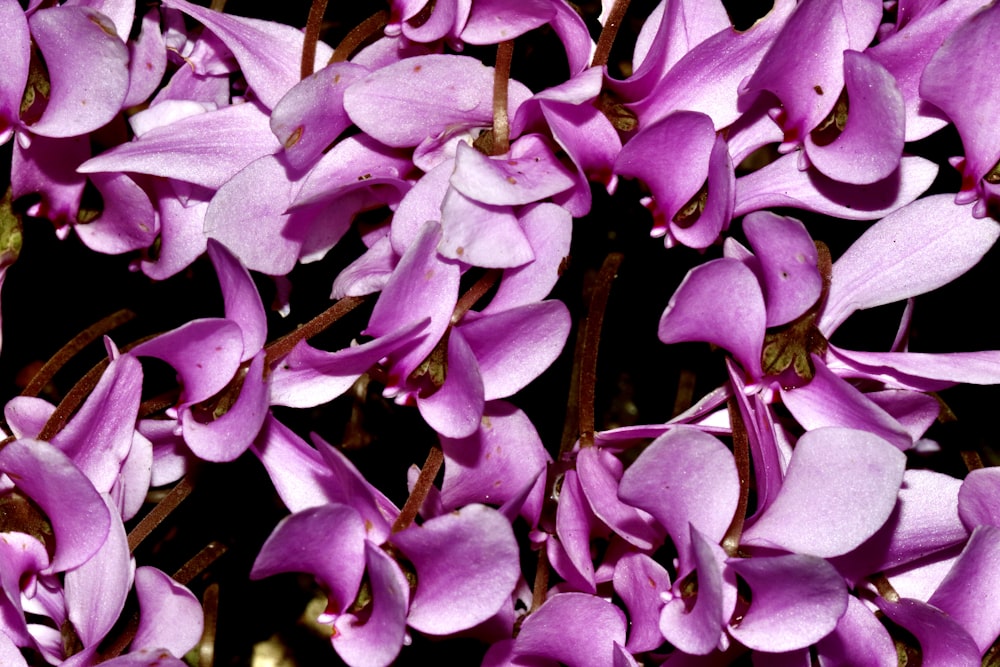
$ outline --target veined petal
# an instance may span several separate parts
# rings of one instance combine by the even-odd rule
[[[846,360],[859,376],[867,375],[872,378],[877,378],[889,384],[913,389],[917,391],[936,391],[942,384],[965,383],[987,385],[1000,383],[1000,351],[990,351],[934,354],[910,352],[860,352],[835,348],[834,352],[841,360]]]
[[[164,0],[165,5],[181,11],[202,23],[231,50],[251,88],[268,109],[272,109],[279,101],[300,79],[300,66],[305,38],[302,31],[284,24],[256,19],[246,18],[215,11],[181,0]],[[333,49],[319,41],[316,50],[315,66],[322,67],[329,61]]]
[[[534,256],[530,245],[518,223],[511,206],[507,205],[494,206],[480,203],[451,188],[447,192],[442,203],[441,219],[442,237],[437,250],[443,257],[487,268],[510,268],[524,265],[533,260]]]
[[[897,171],[879,182],[867,185],[855,185],[837,182],[812,169],[799,170],[797,154],[789,154],[756,171],[736,179],[736,201],[733,216],[739,217],[752,211],[775,207],[793,207],[851,220],[874,220],[887,215],[912,202],[930,186],[939,171],[935,163],[917,156],[903,156]]]
[[[870,537],[885,523],[895,506],[905,467],[905,455],[890,443],[866,431],[841,428],[823,428],[806,432],[796,444],[780,491],[768,509],[743,532],[742,545],[776,547],[799,553],[823,557],[837,556],[851,551]]]
[[[107,254],[118,254],[147,248],[153,244],[160,227],[152,205],[146,192],[136,184],[129,175],[121,173],[95,173],[90,176],[91,181],[101,193],[105,206],[98,218],[85,224],[77,224],[74,229],[83,243],[92,250]]]
[[[54,138],[84,135],[105,125],[121,110],[129,86],[128,53],[113,24],[106,16],[88,7],[67,5],[36,10],[28,20],[33,39],[44,57],[51,84],[51,92],[46,108],[40,119],[30,127],[31,133]]]
[[[1000,235],[1000,228],[992,219],[975,219],[971,207],[954,205],[952,195],[942,194],[923,198],[887,216],[870,228],[834,263],[830,290],[817,326],[828,338],[853,311],[895,302],[930,291],[950,282],[973,267],[994,244]]]
[[[1000,467],[988,467],[970,471],[962,484],[958,494],[959,512],[962,522],[970,531],[979,525],[988,525],[1000,527],[1000,508],[995,501],[1000,493]]]
[[[761,377],[761,355],[766,323],[766,314],[763,296],[757,279],[751,270],[738,260],[724,258],[705,263],[691,270],[673,295],[659,322],[659,339],[665,343],[702,341],[711,343],[728,350],[752,377]]]
[[[599,597],[583,593],[568,592],[553,595],[541,607],[526,618],[515,641],[515,652],[517,656],[542,658],[577,667],[606,667],[613,664],[614,644],[625,645],[626,621],[624,614],[618,607]]]
[[[981,655],[976,643],[960,624],[943,611],[918,600],[905,598],[895,602],[890,602],[878,596],[875,601],[876,605],[896,624],[909,631],[919,641],[923,664],[930,665],[981,665]]]
[[[566,168],[562,165],[539,135],[527,135],[516,140],[507,155],[494,158],[488,157],[464,142],[460,142],[457,148],[454,172],[450,180],[452,186],[465,196],[482,203],[494,205],[519,205],[540,201],[574,186],[574,180]]]

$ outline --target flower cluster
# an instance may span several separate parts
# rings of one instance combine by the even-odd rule
[[[628,2],[607,0],[588,18],[566,0],[394,0],[332,48],[320,39],[325,2],[315,1],[305,29],[181,1],[1,2],[0,140],[11,150],[10,189],[0,205],[0,286],[22,250],[22,220],[41,217],[97,254],[129,256],[131,269],[154,281],[181,281],[206,255],[214,271],[217,316],[196,318],[136,341],[106,335],[132,315],[115,316],[83,333],[6,403],[0,457],[0,659],[4,665],[178,665],[196,647],[210,658],[217,611],[183,586],[213,562],[213,545],[174,575],[136,561],[137,546],[211,465],[250,459],[289,512],[256,549],[249,579],[305,572],[325,600],[317,620],[339,658],[352,667],[378,667],[395,662],[415,634],[482,640],[482,664],[490,667],[729,664],[820,665],[979,664],[995,653],[1000,629],[1000,476],[970,453],[964,480],[933,469],[928,454],[950,450],[927,431],[948,408],[937,392],[958,384],[1000,385],[1000,351],[911,352],[916,298],[950,284],[976,266],[1000,237],[1000,136],[992,127],[1000,101],[988,55],[1000,30],[1000,5],[975,0],[779,0],[751,26],[737,31],[721,0],[662,0],[637,27],[627,68],[608,62]],[[594,417],[601,328],[633,325],[603,320],[615,274],[635,260],[613,251],[600,266],[571,267],[621,231],[645,224],[666,261],[689,261],[679,285],[649,285],[630,307],[660,312],[659,342],[713,344],[720,386],[652,424]],[[304,415],[350,401],[356,414],[375,401],[419,424],[413,435],[428,458],[410,469],[402,505],[350,456],[370,436],[344,437],[343,447],[296,431]],[[855,312],[906,302],[888,349],[854,350],[832,341]],[[330,309],[294,329],[303,264],[330,265]],[[62,397],[43,391],[66,358],[102,338],[107,358]],[[539,78],[511,76],[522,46],[545,40],[559,57]],[[572,365],[571,396],[522,397],[560,359]],[[531,415],[566,414],[563,443],[545,442]],[[921,148],[950,132],[955,156],[944,169]],[[852,237],[835,257],[821,235],[837,219]],[[639,220],[593,221],[616,210],[637,212]],[[385,461],[399,451],[374,438]]]

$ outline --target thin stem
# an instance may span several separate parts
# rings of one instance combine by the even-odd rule
[[[175,486],[160,502],[156,504],[150,512],[129,532],[128,537],[129,551],[133,552],[144,539],[177,508],[180,504],[193,490],[193,486],[185,476]]]
[[[969,472],[985,467],[983,462],[978,452],[970,450],[962,450],[960,453],[966,467]]]
[[[338,301],[325,311],[300,327],[266,346],[266,354],[265,367],[291,352],[295,345],[302,340],[308,339],[322,332],[342,317],[364,302],[366,297],[347,297]]]
[[[581,360],[579,402],[580,447],[591,447],[594,442],[595,419],[594,408],[596,389],[597,355],[603,321],[612,284],[623,259],[622,253],[612,253],[607,256],[597,277],[591,296],[587,315],[584,321],[584,340]]]
[[[455,307],[450,321],[453,325],[458,323],[469,309],[493,287],[501,276],[501,270],[497,269],[490,269],[460,297]]]
[[[750,467],[750,451],[748,433],[740,410],[735,397],[730,397],[727,403],[734,446],[734,456],[739,477],[740,493],[737,508],[731,523],[722,541],[721,545],[729,557],[737,557],[739,545],[748,505],[749,499]]]
[[[616,0],[603,27],[598,40],[592,61],[590,66],[597,67],[602,67],[606,65],[615,39],[619,28],[629,5],[629,0]]]
[[[197,576],[227,551],[227,547],[223,544],[216,541],[212,541],[190,559],[171,576],[174,580],[183,585],[187,585]]]
[[[513,53],[513,40],[508,40],[498,44],[494,79],[493,100],[493,139],[492,156],[503,155],[509,151],[509,136],[510,132],[508,112],[508,94],[511,64]]]
[[[199,655],[198,667],[213,667],[214,659],[214,646],[218,616],[219,598],[219,583],[213,583],[204,590],[202,605],[204,612],[204,629],[198,651]]]
[[[443,462],[443,451],[434,445],[430,450],[412,491],[391,529],[392,533],[400,532],[409,526],[414,520],[427,496]]]
[[[549,572],[549,565],[547,557],[547,551],[544,545],[539,550],[536,570],[533,587],[532,604],[529,613],[535,611],[545,602],[548,590]]]
[[[899,601],[899,595],[883,573],[878,573],[868,577],[868,580],[873,583],[879,595],[886,600],[894,603]]]
[[[313,73],[317,45],[321,29],[323,17],[327,7],[327,0],[312,0],[305,30],[300,73],[302,80]]]
[[[384,28],[390,15],[386,10],[381,10],[362,22],[348,33],[336,48],[330,59],[329,63],[344,62],[368,39],[378,31]]]
[[[76,335],[51,357],[34,376],[22,392],[21,396],[37,396],[63,366],[86,346],[101,336],[129,321],[135,317],[135,313],[127,309],[122,309],[102,319]]]
[[[688,369],[682,369],[679,374],[677,395],[676,396],[672,414],[675,417],[681,414],[691,407],[694,395],[696,375]]]
[[[101,376],[109,364],[109,360],[105,358],[93,367],[76,383],[59,404],[49,418],[36,439],[48,441],[61,430],[69,418],[95,387]]]

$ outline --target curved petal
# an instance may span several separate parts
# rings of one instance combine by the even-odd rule
[[[553,3],[542,0],[522,0],[514,6],[505,0],[479,0],[472,3],[466,24],[460,35],[462,41],[468,44],[479,45],[497,44],[514,38],[550,22],[555,14]]]
[[[286,572],[301,572],[313,574],[329,597],[327,613],[343,614],[353,603],[358,593],[365,567],[366,533],[362,517],[351,507],[334,503],[305,509],[282,519],[261,548],[250,573],[251,579],[259,579]]]
[[[576,462],[580,485],[594,514],[618,535],[639,549],[650,550],[663,541],[663,533],[646,512],[624,503],[618,498],[618,487],[622,474],[622,463],[606,450],[596,447],[587,447],[578,452]]]
[[[766,316],[764,301],[758,280],[751,270],[738,260],[723,258],[702,264],[689,272],[672,297],[659,322],[659,339],[665,343],[702,341],[711,343],[728,350],[751,376],[760,378],[761,374],[761,351],[765,334]]]
[[[165,649],[175,655],[184,655],[198,644],[202,637],[204,622],[202,609],[197,599],[190,591],[156,568],[146,566],[137,568],[135,575],[135,588],[140,607],[139,624],[129,652],[145,649]]]
[[[0,470],[13,480],[16,486],[42,508],[51,523],[55,535],[56,549],[52,562],[47,570],[54,573],[66,571],[78,567],[90,559],[106,541],[112,520],[105,502],[87,478],[68,457],[48,442],[22,438],[7,444],[0,452]],[[38,470],[45,470],[45,475],[39,475]]]
[[[94,173],[89,177],[102,196],[104,208],[98,218],[86,224],[77,224],[73,229],[88,248],[106,254],[118,254],[151,247],[160,228],[152,205],[146,192],[136,184],[130,176],[120,173]]]
[[[822,280],[817,267],[818,255],[812,238],[800,221],[764,211],[747,215],[743,222],[743,229],[758,258],[767,313],[766,327],[773,327],[787,323],[801,315],[818,301],[822,287]]]
[[[447,343],[447,367],[443,385],[427,397],[417,395],[417,404],[421,415],[432,428],[444,437],[463,438],[473,434],[479,426],[485,404],[483,379],[474,353],[462,336],[457,330],[452,330]]]
[[[880,181],[891,175],[899,166],[904,144],[905,122],[903,98],[891,74],[877,61],[864,53],[848,50],[843,53],[845,83],[850,106],[845,126],[841,134],[831,143],[824,145],[817,144],[812,133],[805,138],[805,151],[810,161],[819,171],[836,180],[854,184],[868,184]]]
[[[110,19],[89,7],[67,5],[36,10],[28,19],[34,41],[43,55],[51,83],[51,92],[44,112],[39,120],[29,127],[32,133],[55,138],[84,135],[105,125],[121,110],[129,85],[128,52]]]
[[[490,158],[463,141],[458,144],[455,160],[455,168],[450,180],[451,185],[462,194],[476,201],[492,205],[521,205],[539,201],[573,187],[574,181],[568,170],[562,165],[539,135],[527,135],[517,139],[512,145],[508,154]]]
[[[967,271],[978,262],[1000,237],[1000,227],[990,219],[973,218],[971,206],[956,206],[951,195],[941,194],[920,199],[889,215],[871,227],[834,263],[830,290],[818,326],[828,338],[853,311],[890,303],[928,292],[950,282]]]
[[[741,544],[775,547],[799,553],[825,557],[837,556],[852,550],[869,538],[886,522],[895,506],[906,462],[905,455],[890,443],[865,431],[831,427],[808,431],[799,439],[794,450],[780,491],[772,504],[753,524],[744,530]]]
[[[970,530],[979,525],[988,525],[1000,527],[1000,507],[996,502],[996,498],[1000,496],[1000,467],[989,467],[970,471],[963,482],[958,494],[959,512],[963,524]]]
[[[201,414],[196,414],[190,406],[181,411],[180,421],[185,442],[198,457],[208,461],[221,462],[236,460],[251,444],[261,429],[268,410],[268,386],[264,376],[265,352],[261,349],[253,359],[242,378],[239,393],[223,414],[216,417],[214,413],[209,416],[209,421],[201,422]],[[227,387],[224,392],[237,391]]]
[[[243,338],[239,326],[233,321],[217,318],[208,318],[190,321],[178,328],[164,333],[133,348],[130,352],[135,356],[148,356],[161,359],[176,369],[183,385],[182,404],[192,404],[206,400],[221,391],[232,379],[239,367],[243,351]]]
[[[248,271],[230,251],[215,240],[209,239],[207,243],[207,252],[215,268],[224,300],[226,318],[235,322],[240,326],[243,335],[244,351],[241,361],[247,361],[263,348],[267,334],[266,314],[257,289]]]
[[[629,636],[626,648],[633,653],[652,651],[661,645],[664,638],[659,629],[657,619],[663,606],[663,596],[670,594],[671,585],[669,575],[661,565],[644,553],[632,552],[622,557],[615,566],[613,582],[615,592],[625,604],[630,620]]]
[[[789,554],[780,556],[729,560],[729,566],[746,581],[752,591],[752,599],[749,609],[738,625],[729,627],[732,637],[751,649],[779,653],[807,647],[833,632],[847,608],[849,594],[843,580],[833,567],[823,559],[807,555]]]
[[[394,534],[390,539],[413,564],[416,571],[417,583],[410,605],[407,624],[420,631],[436,635],[450,634],[475,626],[496,614],[512,594],[520,574],[518,548],[511,526],[498,511],[482,505],[469,505]]]
[[[381,548],[365,540],[364,548],[368,577],[371,584],[372,596],[368,606],[357,615],[345,613],[335,620],[332,646],[346,663],[359,667],[387,667],[394,662],[404,642],[407,610],[409,602],[409,585],[398,565]]]
[[[228,47],[235,57],[246,80],[257,97],[271,110],[301,78],[301,65],[304,37],[302,30],[280,23],[241,17],[208,9],[182,0],[164,0],[164,5],[181,11],[202,23]],[[334,51],[326,44],[320,42],[316,45],[315,66],[324,67]]]
[[[923,665],[981,665],[980,652],[975,642],[959,624],[947,614],[928,604],[912,599],[901,599],[897,602],[890,602],[880,597],[875,600],[879,608],[896,624],[911,632],[919,642]]]
[[[651,514],[665,527],[676,545],[680,560],[679,576],[685,576],[694,565],[692,561],[689,526],[694,526],[708,541],[719,542],[731,523],[737,507],[739,492],[739,479],[732,453],[717,439],[690,426],[678,426],[655,440],[624,473],[619,488],[619,496],[622,500]]]
[[[553,595],[541,607],[526,618],[515,641],[515,655],[544,658],[577,667],[606,667],[613,664],[614,644],[625,645],[626,620],[622,611],[602,598],[583,593],[569,592]]]
[[[849,595],[847,610],[838,622],[834,631],[819,641],[816,646],[820,662],[825,667],[896,667],[899,661],[893,640],[886,629],[872,611],[856,598]]]
[[[0,81],[0,144],[6,143],[14,129],[20,122],[20,108],[29,72],[31,40],[27,19],[23,10],[17,0],[0,0],[0,22],[5,28],[5,42],[4,49],[0,50],[0,70],[6,73]]]

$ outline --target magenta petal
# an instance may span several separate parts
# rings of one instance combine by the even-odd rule
[[[669,575],[663,567],[649,556],[641,553],[629,553],[621,558],[615,567],[613,583],[615,592],[625,604],[630,620],[629,638],[626,647],[633,653],[650,651],[660,646],[665,639],[659,630],[657,619],[663,606],[662,594],[669,594],[671,586]]]
[[[251,449],[258,457],[265,468],[278,495],[292,513],[331,502],[325,489],[333,484],[330,480],[335,476],[323,460],[319,452],[272,416],[268,414],[263,427]]]
[[[155,92],[162,82],[166,70],[167,60],[166,44],[160,29],[160,13],[155,7],[146,12],[141,21],[139,39],[127,42],[130,56],[129,65],[129,86],[126,98],[122,106],[128,108],[143,103]]]
[[[810,162],[822,173],[839,181],[856,184],[868,184],[883,180],[898,168],[904,144],[904,102],[895,81],[880,63],[866,54],[850,50],[843,53],[846,89],[851,103],[845,129],[833,142],[822,146],[815,143],[811,134],[805,138],[805,150]]]
[[[24,11],[16,0],[1,0],[0,5],[0,25],[5,26],[5,42],[4,49],[0,50],[0,70],[5,73],[0,82],[0,144],[6,143],[14,129],[19,123],[20,107],[29,70],[30,52],[30,35],[27,21]]]
[[[846,427],[868,431],[892,443],[902,451],[913,447],[913,440],[907,430],[892,416],[855,387],[834,373],[817,357],[813,356],[814,376],[811,382],[801,387],[781,391],[782,400],[799,423],[807,429],[817,429],[823,427]]]
[[[166,649],[174,655],[184,655],[201,640],[204,625],[202,609],[197,599],[190,591],[156,568],[145,566],[137,568],[135,575],[135,586],[141,612],[135,637],[131,645],[131,651],[146,649]]]
[[[140,362],[132,355],[122,355],[111,362],[85,403],[64,428],[52,438],[51,442],[73,460],[76,465],[92,482],[98,491],[108,493],[119,475],[123,461],[130,451],[138,412],[143,375]]]
[[[817,266],[818,256],[813,240],[800,221],[768,212],[761,212],[748,215],[743,222],[743,228],[759,262],[767,313],[766,326],[771,327],[785,324],[801,315],[819,300],[822,282]]]
[[[520,573],[518,549],[511,526],[498,511],[482,505],[469,505],[394,534],[390,539],[413,564],[416,571],[417,585],[411,601],[407,623],[419,631],[437,635],[449,634],[475,626],[496,614],[513,592]]]
[[[992,526],[979,526],[973,532],[961,555],[928,602],[947,614],[964,628],[976,643],[981,653],[985,654],[1000,634],[1000,570],[996,567],[1000,559],[1000,528]]]
[[[182,401],[185,405],[204,401],[222,390],[231,381],[239,366],[243,351],[243,339],[241,330],[235,322],[217,317],[195,320],[140,344],[131,350],[131,355],[157,357],[176,369],[183,385]]]
[[[66,455],[47,442],[27,439],[13,441],[0,450],[0,471],[5,473],[14,481],[15,485],[41,507],[51,522],[56,539],[56,549],[49,571],[62,572],[79,566],[92,557],[105,542],[111,525],[110,513],[103,499],[90,482]],[[39,475],[38,470],[44,470],[46,475]]]
[[[84,135],[107,124],[122,108],[129,85],[128,52],[110,20],[102,14],[88,7],[69,5],[36,10],[28,20],[33,38],[44,58],[51,83],[51,92],[44,112],[38,122],[30,127],[32,133],[53,138]]]
[[[523,412],[506,403],[497,402],[487,404],[480,425],[475,433],[463,439],[441,438],[441,444],[445,459],[445,470],[441,490],[441,499],[446,509],[451,510],[474,502],[500,505],[518,496],[526,486],[543,474],[547,463],[550,459],[534,426]],[[533,492],[527,511],[532,525],[537,522],[541,507],[541,495]]]
[[[180,10],[202,23],[218,37],[232,52],[239,64],[242,72],[254,93],[270,110],[299,81],[304,39],[303,31],[280,23],[241,17],[215,11],[180,0],[165,0],[164,5]],[[332,54],[332,49],[322,42],[318,42],[316,52],[316,62],[320,67],[327,62]]]
[[[85,648],[93,647],[104,638],[117,621],[132,585],[133,572],[135,566],[131,556],[124,526],[117,512],[110,504],[110,498],[105,497],[111,522],[106,539],[99,550],[83,564],[65,574],[65,596],[68,616]]]
[[[640,550],[652,550],[662,541],[663,533],[647,513],[624,503],[618,497],[618,487],[622,474],[622,464],[612,454],[598,447],[586,447],[577,454],[577,471],[581,487],[594,514],[617,534]]]
[[[332,645],[342,659],[350,665],[360,667],[387,667],[396,659],[404,642],[407,610],[409,602],[409,585],[398,565],[381,548],[365,540],[364,545],[365,560],[372,594],[368,607],[361,612],[361,617],[350,614],[341,615],[335,622]]]
[[[447,372],[444,384],[432,394],[426,397],[418,395],[417,402],[421,415],[432,428],[444,437],[463,438],[473,434],[479,426],[485,404],[484,383],[475,354],[458,330],[454,329],[449,336],[447,353],[448,359]]]
[[[846,362],[848,368],[858,371],[859,375],[881,380],[892,386],[907,387],[920,391],[933,391],[939,389],[942,384],[965,383],[986,385],[1000,383],[1000,351],[965,352],[936,354],[908,352],[860,352],[835,348],[834,353],[840,362]]]
[[[0,633],[0,662],[10,667],[29,667],[23,655],[11,637],[4,633]]]
[[[460,35],[462,41],[468,44],[479,45],[497,44],[514,38],[550,22],[555,14],[553,3],[542,0],[521,0],[514,5],[505,0],[478,0],[472,4],[467,21]]]
[[[622,500],[651,514],[665,527],[676,545],[681,563],[678,575],[685,576],[694,565],[690,551],[690,526],[694,527],[709,541],[720,542],[731,522],[737,507],[739,492],[739,479],[732,453],[717,439],[690,426],[678,426],[655,440],[623,474],[618,495]]]
[[[558,357],[564,346],[572,324],[568,310],[562,302],[551,300],[521,306],[495,314],[462,321],[457,328],[474,353],[482,377],[486,401],[511,396],[537,378]]]
[[[749,609],[738,625],[729,627],[733,638],[752,649],[778,653],[807,647],[831,633],[846,610],[849,596],[845,582],[831,565],[820,558],[798,554],[730,560],[729,567],[745,580],[752,592],[752,599]]]
[[[971,206],[956,206],[951,195],[943,194],[923,198],[888,216],[871,227],[834,264],[831,288],[818,326],[827,337],[854,311],[894,302],[930,291],[950,282],[967,271],[978,262],[1000,237],[1000,229],[991,219],[974,219]]]
[[[890,602],[876,597],[875,603],[893,622],[912,633],[920,643],[922,665],[981,665],[981,654],[975,642],[959,623],[945,613],[930,605],[914,599],[901,599],[897,602]]]
[[[48,218],[57,223],[76,222],[86,179],[83,175],[76,173],[78,166],[91,155],[89,137],[53,138],[34,136],[26,148],[21,141],[13,141],[13,155],[10,171],[10,183],[14,201],[22,196],[37,193],[41,195],[41,201],[27,210],[29,215]]]
[[[821,665],[832,667],[896,667],[899,663],[894,643],[886,629],[872,611],[856,598],[849,595],[847,610],[838,622],[835,630],[817,643],[817,650]]]
[[[348,62],[336,62],[327,66],[293,86],[274,108],[270,122],[271,129],[285,148],[285,153],[291,166],[301,169],[307,167],[320,157],[323,152],[351,123],[343,108],[343,95],[346,87],[366,74],[368,69]]]
[[[280,155],[265,155],[252,162],[219,188],[213,197],[205,214],[204,234],[220,242],[233,252],[246,268],[272,275],[285,275],[291,271],[299,257],[302,244],[301,235],[291,230],[289,208],[298,185]],[[247,219],[254,219],[254,225],[248,228]]]
[[[489,205],[519,205],[540,201],[574,186],[574,180],[567,169],[562,165],[539,135],[527,135],[516,140],[506,156],[489,157],[464,142],[458,144],[455,161],[455,170],[450,180],[452,186],[466,197]]]
[[[495,206],[483,204],[468,198],[452,188],[447,193],[442,203],[441,222],[443,234],[437,251],[444,257],[487,268],[508,268],[521,266],[533,260],[534,256],[530,245],[517,221],[511,206]]]
[[[314,575],[329,597],[327,611],[333,614],[341,614],[350,607],[358,593],[365,567],[364,553],[366,533],[362,517],[352,508],[342,504],[327,504],[303,510],[282,519],[261,548],[250,575],[252,579],[259,579],[286,572],[304,572]]]
[[[431,321],[420,344],[408,350],[396,362],[395,370],[400,378],[406,378],[420,365],[438,342],[450,323],[451,316],[458,299],[460,273],[457,264],[442,261],[435,250],[441,237],[440,226],[428,221],[422,228],[419,236],[406,251],[379,297],[364,334],[377,337],[384,336],[398,329],[429,317]]]
[[[344,106],[352,120],[365,133],[389,146],[416,146],[425,139],[458,127],[488,127],[492,125],[493,69],[470,57],[455,55],[432,54],[408,58],[377,70],[350,86],[344,93]],[[510,112],[513,117],[518,105],[531,96],[531,91],[512,79],[509,85]]]
[[[895,506],[905,467],[905,455],[890,443],[865,431],[841,428],[822,428],[805,433],[796,444],[780,491],[771,506],[743,533],[742,544],[775,547],[795,552],[823,557],[837,556],[852,550],[870,537],[885,523]]]
[[[672,598],[663,608],[659,617],[659,628],[665,639],[687,654],[706,655],[723,645],[724,628],[735,607],[736,597],[735,581],[725,581],[722,561],[726,554],[716,543],[710,542],[692,525],[690,529],[690,539],[694,561],[693,565],[697,573],[697,595],[692,607],[688,606],[690,601],[679,595]],[[728,573],[729,580],[734,578]]]
[[[267,334],[266,314],[257,289],[248,271],[230,251],[214,240],[208,240],[207,250],[217,274],[225,305],[226,318],[235,322],[241,327],[245,349],[241,361],[247,361],[263,348]]]
[[[547,546],[550,563],[558,574],[567,581],[567,585],[573,589],[594,593],[596,589],[594,566],[591,550],[591,535],[593,526],[597,522],[590,508],[579,482],[579,477],[575,470],[569,470],[565,473],[559,492],[556,520],[556,534],[558,539],[549,538]]]
[[[402,328],[390,334],[357,346],[348,347],[333,353],[315,349],[303,341],[297,344],[290,354],[276,364],[269,378],[270,404],[294,407],[313,407],[330,401],[346,392],[362,374],[366,372],[381,359],[414,340],[430,321],[426,319]]]
[[[553,595],[541,607],[526,618],[515,641],[515,653],[519,656],[545,658],[576,667],[607,667],[613,664],[614,644],[625,645],[626,620],[622,611],[604,599],[584,593],[569,592]]]
[[[764,167],[736,180],[736,200],[734,216],[738,217],[752,211],[781,206],[799,208],[851,220],[873,220],[884,216],[913,201],[929,187],[937,175],[938,165],[928,160],[915,156],[903,156],[899,170],[883,180],[873,184],[860,186],[837,182],[814,170],[801,171],[798,166],[799,155],[793,153],[785,156]]]
[[[206,422],[200,421],[201,415],[196,415],[189,406],[181,412],[181,423],[185,442],[198,457],[209,461],[222,462],[235,460],[249,447],[260,430],[268,410],[268,385],[264,378],[264,365],[266,353],[262,350],[257,353],[247,369],[237,398],[224,414]]]
[[[988,55],[1000,26],[1000,7],[990,5],[977,12],[951,33],[924,69],[919,90],[922,97],[945,112],[959,132],[966,154],[966,171],[976,183],[996,165],[1000,150],[1000,134],[993,129],[995,114],[1000,105],[1000,93],[991,74],[992,65]]]
[[[135,141],[120,145],[83,163],[77,170],[82,173],[127,171],[171,178],[217,189],[243,168],[261,156],[275,153],[281,147],[268,126],[268,117],[255,103],[242,103],[188,117],[171,124],[151,130]]]
[[[150,247],[154,243],[159,227],[152,205],[147,194],[128,175],[119,173],[93,173],[90,178],[92,182],[101,193],[105,206],[98,218],[86,224],[76,225],[74,229],[84,244],[91,249],[106,254],[118,254]]]
[[[996,501],[1000,494],[1000,468],[994,467],[989,467],[970,471],[963,482],[958,495],[959,505],[959,514],[964,525],[970,530],[979,525],[988,525],[1000,527],[1000,508]]]
[[[709,342],[730,351],[748,373],[755,377],[761,377],[761,349],[763,344],[766,322],[764,301],[757,278],[743,263],[734,259],[723,258],[705,263],[691,270],[673,295],[659,322],[659,339],[665,343],[700,341]]]
[[[207,190],[202,190],[196,194],[198,198],[190,197],[183,203],[177,196],[170,182],[155,183],[160,220],[159,255],[155,261],[146,256],[139,262],[143,273],[155,280],[162,280],[172,276],[188,266],[205,252],[207,239],[203,232],[203,223],[208,204],[207,200],[200,197],[209,195]]]

